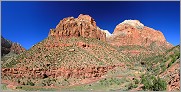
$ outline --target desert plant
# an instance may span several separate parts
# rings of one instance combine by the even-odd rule
[[[130,90],[134,88],[137,88],[139,83],[139,80],[135,78],[132,82],[128,85],[127,90]]]
[[[167,82],[158,77],[156,77],[152,75],[143,75],[141,79],[141,83],[144,84],[143,89],[144,90],[158,91],[161,91],[166,90],[167,83],[165,83]]]
[[[100,80],[100,84],[104,86],[108,86],[116,84],[116,85],[120,85],[121,82],[120,79],[114,78],[106,79],[106,78],[102,80]]]
[[[166,66],[163,62],[160,66],[163,73],[167,68]]]
[[[138,85],[133,83],[130,83],[128,86],[128,90],[138,87]]]
[[[35,84],[29,80],[28,80],[26,85],[34,86]]]
[[[139,80],[137,79],[134,80],[135,84],[139,84]]]
[[[60,82],[61,86],[66,86],[70,85],[69,81],[66,79],[64,79]]]

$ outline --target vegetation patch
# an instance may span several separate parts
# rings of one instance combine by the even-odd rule
[[[162,79],[158,77],[156,77],[153,75],[143,75],[141,78],[141,83],[144,84],[143,89],[143,90],[148,91],[162,91],[166,90],[167,85],[166,81],[165,81]]]

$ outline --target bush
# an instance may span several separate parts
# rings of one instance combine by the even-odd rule
[[[154,81],[154,89],[153,90],[157,91],[161,91],[166,90],[167,83],[165,83],[167,82],[158,77],[156,81]]]
[[[175,52],[176,59],[179,59],[180,57],[180,52]]]
[[[137,79],[136,78],[134,82],[136,83],[134,84],[139,84],[139,80]]]
[[[27,83],[27,85],[33,86],[36,85],[32,82],[28,80]]]
[[[165,64],[163,62],[160,66],[162,70],[163,73],[167,68]]]
[[[19,63],[18,61],[17,63],[17,61],[13,59],[14,60],[12,60],[9,62],[7,62],[2,65],[3,67],[7,67],[10,68]]]
[[[128,85],[128,90],[135,88],[137,88],[139,83],[139,80],[138,79],[134,79],[134,81]]]
[[[169,68],[172,64],[172,62],[169,62],[168,67]]]
[[[45,78],[45,80],[44,78],[42,82],[43,86],[50,86],[50,85],[55,83],[57,81],[55,79],[49,78]]]
[[[132,83],[128,85],[128,90],[135,88],[139,87],[138,86],[137,84]]]
[[[143,77],[142,75],[141,83],[144,84],[143,89],[144,90],[158,91],[161,91],[166,90],[167,83],[165,83],[167,82],[158,77],[157,79],[155,76],[149,75],[144,75]]]
[[[59,89],[54,88],[50,88],[36,87],[32,88],[27,86],[17,86],[16,89],[19,89],[23,91],[48,91],[52,92],[53,91],[57,91]]]
[[[114,84],[119,85],[121,84],[121,80],[116,78],[112,78],[108,79],[104,78],[106,79],[100,80],[100,84],[104,86],[116,85]]]
[[[7,90],[7,84],[1,84],[1,89],[3,90]]]
[[[169,62],[168,67],[169,67],[177,60],[178,56],[171,55],[170,57],[172,58],[171,62]]]

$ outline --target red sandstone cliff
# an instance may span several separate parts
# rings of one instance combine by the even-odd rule
[[[125,20],[125,21],[117,25],[111,37],[110,37],[106,40],[111,44],[115,46],[119,46],[132,45],[149,46],[152,44],[157,44],[155,45],[162,46],[168,48],[174,47],[172,45],[167,42],[162,32],[155,30],[151,28],[145,26],[137,20]]]
[[[53,36],[66,37],[77,37],[81,36],[89,38],[94,38],[104,41],[106,40],[106,34],[103,32],[102,32],[100,28],[96,26],[96,23],[93,18],[88,15],[79,14],[78,18],[71,17],[65,18],[62,20],[60,22],[56,27],[55,29],[50,29],[49,36]]]

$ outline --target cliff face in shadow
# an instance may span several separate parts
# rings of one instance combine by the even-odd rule
[[[24,49],[19,43],[16,43],[6,39],[2,36],[1,37],[1,56],[3,56],[11,52],[15,53],[16,54],[20,54],[20,53],[25,51],[25,47]]]

